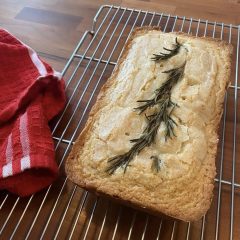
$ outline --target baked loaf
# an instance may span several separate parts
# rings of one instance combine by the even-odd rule
[[[127,44],[123,55],[112,75],[102,88],[84,129],[78,138],[67,160],[65,168],[68,177],[74,182],[83,188],[101,193],[156,213],[162,213],[186,221],[193,221],[197,220],[206,213],[210,206],[213,194],[215,172],[215,159],[217,150],[218,136],[217,132],[223,110],[224,94],[230,82],[230,71],[232,46],[222,41],[208,38],[198,38],[181,33],[164,33],[155,28],[143,27],[135,30]],[[127,152],[134,145],[130,140],[140,137],[147,125],[145,114],[149,115],[154,107],[141,114],[133,109],[141,105],[137,100],[152,98],[156,89],[160,87],[168,79],[165,71],[183,65],[185,61],[185,67],[183,76],[172,89],[171,100],[179,105],[172,111],[172,117],[176,123],[174,127],[175,136],[170,137],[166,140],[166,126],[163,122],[159,127],[154,142],[135,155],[127,167],[119,167],[110,174],[105,170],[109,168],[109,159]],[[181,46],[177,54],[166,60],[157,62],[150,59],[155,54],[163,51],[164,47],[172,50],[176,37]],[[160,160],[159,171],[154,171],[152,167],[152,156],[157,156]]]

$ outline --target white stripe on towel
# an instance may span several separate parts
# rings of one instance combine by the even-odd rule
[[[3,170],[2,174],[3,178],[5,178],[9,176],[12,176],[13,174],[12,166],[12,162],[9,163],[4,166],[3,165],[2,172]]]
[[[40,75],[41,76],[45,76],[47,75],[47,71],[44,65],[37,55],[35,51],[31,48],[24,44],[24,46],[26,46],[28,50],[29,54],[30,57],[33,63],[36,67],[37,68]]]
[[[13,157],[12,140],[12,132],[8,137],[6,151],[6,164],[7,165],[3,166],[2,171],[2,175],[3,177],[7,177],[13,175],[13,171],[12,166]]]
[[[21,160],[21,171],[26,170],[24,169],[29,169],[30,167],[30,156],[25,156],[27,157],[23,157]]]
[[[20,139],[22,148],[23,156],[21,160],[21,169],[22,171],[26,169],[30,168],[30,149],[28,133],[27,124],[28,124],[27,113],[26,111],[20,118]]]

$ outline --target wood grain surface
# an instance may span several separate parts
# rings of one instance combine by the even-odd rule
[[[232,200],[234,196],[233,221],[233,232],[232,239],[239,239],[240,233],[240,176],[239,172],[240,164],[240,138],[239,119],[240,111],[234,111],[240,107],[239,91],[232,88],[228,90],[225,115],[222,120],[219,131],[220,140],[218,147],[218,155],[216,160],[217,178],[231,183],[233,176],[233,166],[236,185],[233,189],[231,184],[216,182],[214,192],[213,204],[205,218],[190,224],[168,218],[151,216],[144,213],[95,196],[82,190],[66,179],[63,168],[64,162],[71,148],[69,142],[74,134],[74,141],[82,129],[100,88],[111,74],[133,25],[155,25],[160,22],[161,28],[171,32],[174,25],[174,19],[156,15],[127,11],[120,10],[105,8],[101,13],[97,21],[95,35],[87,34],[83,44],[77,52],[79,56],[74,58],[65,74],[69,103],[62,117],[51,122],[52,130],[57,123],[54,133],[56,150],[56,159],[60,166],[60,177],[48,192],[42,191],[31,198],[22,199],[4,192],[0,192],[0,239],[25,239],[26,235],[30,239],[82,239],[195,239],[219,239],[224,240],[230,238]],[[240,21],[240,2],[236,0],[191,1],[187,0],[178,1],[136,0],[87,1],[81,0],[31,0],[0,0],[0,26],[6,29],[37,51],[41,57],[53,66],[57,71],[62,71],[73,50],[86,30],[91,30],[93,18],[101,5],[105,4],[114,5],[176,15],[227,23],[238,25]],[[236,83],[237,75],[237,49],[238,29],[219,26],[200,24],[197,32],[198,23],[177,19],[174,31],[183,31],[194,35],[222,37],[225,41],[231,41],[234,47],[232,62],[232,72],[231,81],[233,87]],[[85,54],[90,42],[92,43],[83,60],[80,56]],[[99,26],[106,16],[105,25]],[[71,76],[78,65],[75,75]],[[65,139],[59,143],[58,138]],[[234,151],[234,135],[236,139]]]
[[[91,29],[92,19],[96,13],[100,5],[108,4],[119,5],[133,8],[179,15],[189,17],[206,19],[214,21],[236,24],[240,24],[240,2],[237,0],[206,0],[198,1],[184,0],[180,1],[174,0],[122,0],[101,0],[103,1],[93,0],[88,1],[82,0],[75,1],[73,0],[34,0],[36,1],[24,0],[20,1],[16,0],[1,0],[0,7],[0,23],[2,27],[7,29],[33,48],[45,59],[53,65],[59,72],[63,67],[66,61],[85,30]]]

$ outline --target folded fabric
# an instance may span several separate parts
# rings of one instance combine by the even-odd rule
[[[39,58],[35,51],[17,39],[5,30],[0,29],[0,190],[7,190],[21,196],[26,196],[36,192],[51,184],[56,178],[58,174],[58,168],[55,161],[54,146],[48,122],[50,120],[61,111],[65,104],[64,83],[60,73],[56,72],[46,63]]]

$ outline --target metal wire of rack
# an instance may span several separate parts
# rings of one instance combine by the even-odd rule
[[[236,171],[240,165],[239,152],[239,114],[237,107],[239,103],[238,93],[239,55],[240,27],[235,25],[222,23],[212,22],[205,20],[174,16],[168,14],[144,11],[116,6],[103,5],[98,11],[93,20],[93,25],[91,30],[85,32],[72,54],[62,72],[66,80],[66,92],[68,96],[68,102],[61,116],[52,123],[52,132],[55,143],[56,155],[61,175],[58,181],[43,191],[28,198],[19,198],[5,192],[0,192],[0,239],[6,239],[238,239],[240,235],[239,225],[240,221],[240,175]],[[102,85],[111,74],[121,55],[125,44],[134,28],[145,25],[154,26],[159,25],[164,32],[180,31],[197,36],[205,36],[223,39],[234,46],[232,73],[232,80],[231,85],[225,97],[223,117],[219,133],[220,138],[216,163],[217,173],[215,184],[213,203],[207,214],[198,222],[188,223],[149,215],[96,196],[78,187],[69,181],[64,174],[63,168],[64,162],[77,136],[84,126],[90,109]]]

